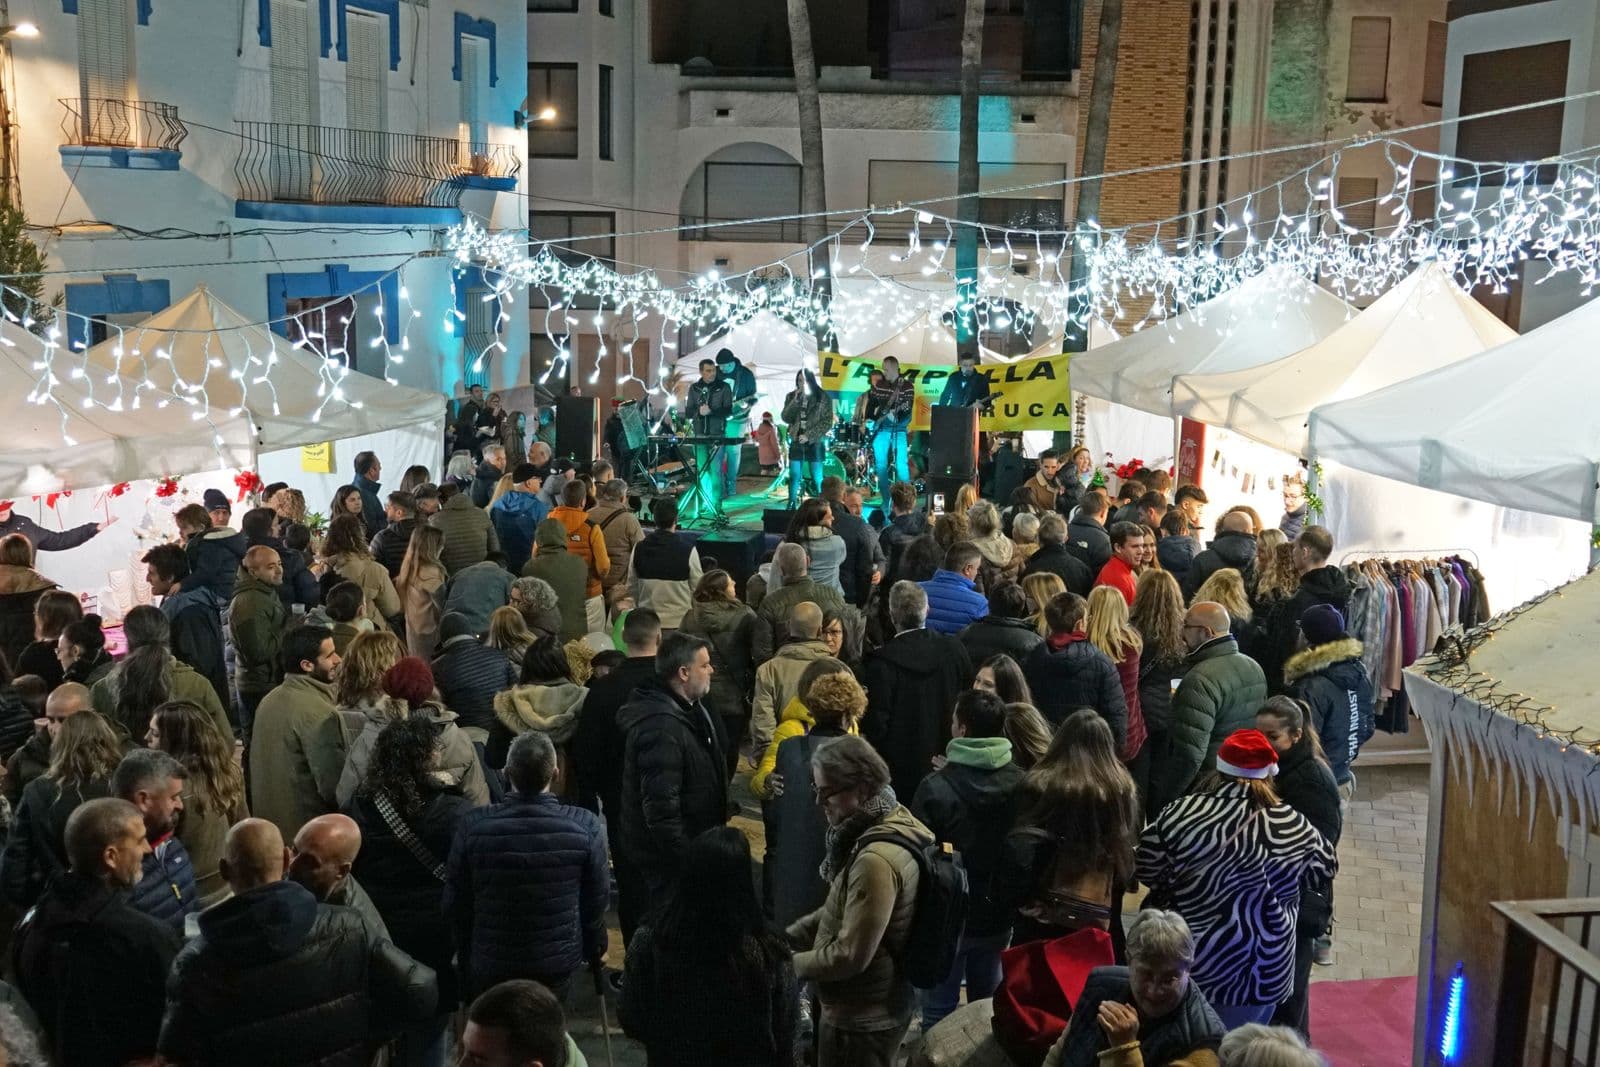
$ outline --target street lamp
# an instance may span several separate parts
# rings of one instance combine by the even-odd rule
[[[541,121],[549,122],[555,120],[558,116],[557,109],[552,105],[547,105],[540,109],[536,116]]]
[[[0,38],[36,38],[40,36],[40,31],[35,23],[28,21],[23,21],[13,25],[0,25]]]

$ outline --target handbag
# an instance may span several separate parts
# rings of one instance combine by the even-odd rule
[[[378,794],[373,797],[374,807],[390,830],[415,858],[442,884],[446,879],[446,869],[419,839],[404,821],[386,796]]]
[[[992,1027],[996,1040],[1014,1063],[1026,1067],[1037,1067],[1064,1032],[1092,969],[1115,963],[1109,932],[1091,927],[1053,940],[1028,942],[1001,952],[1002,980],[995,993]]]

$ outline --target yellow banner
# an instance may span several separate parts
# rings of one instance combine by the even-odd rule
[[[979,418],[983,431],[1069,430],[1073,427],[1068,375],[1070,354],[1057,354],[1005,363],[980,364],[976,371],[988,378],[991,394],[996,396],[992,415]],[[867,389],[869,373],[880,365],[877,360],[841,356],[836,353],[823,352],[819,354],[819,381],[824,389],[840,394],[850,401]],[[959,369],[954,365],[904,363],[901,368],[903,376],[912,381],[916,394],[911,430],[927,430],[930,425],[932,406],[937,403],[949,378]]]
[[[334,472],[334,466],[333,447],[331,442],[301,446],[301,467],[304,472],[330,474]]]

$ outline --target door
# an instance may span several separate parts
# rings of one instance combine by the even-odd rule
[[[383,203],[390,180],[391,161],[385,133],[388,56],[388,35],[384,17],[350,10],[346,14],[348,57],[346,75],[347,129],[342,136],[349,141],[348,157],[355,162],[349,199],[358,202]]]
[[[460,132],[462,169],[467,173],[486,174],[490,172],[484,107],[488,69],[487,42],[480,37],[463,36],[460,41],[461,51],[460,78]]]
[[[80,91],[80,135],[84,144],[128,146],[136,145],[138,131],[131,105],[131,0],[80,0],[77,21]]]
[[[272,45],[269,64],[271,120],[267,152],[273,200],[311,201],[316,179],[315,162],[319,130],[311,124],[311,72],[309,46],[309,14],[305,0],[272,0],[270,11]]]

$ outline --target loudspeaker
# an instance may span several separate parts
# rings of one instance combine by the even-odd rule
[[[727,529],[705,533],[695,542],[703,570],[718,568],[728,571],[735,581],[737,591],[742,598],[749,577],[758,570],[765,541],[764,533],[752,530]]]
[[[796,510],[783,508],[764,508],[763,513],[763,532],[770,534],[775,534],[781,537],[787,533]]]
[[[974,407],[952,407],[936,405],[932,408],[929,439],[929,465],[926,475],[935,478],[956,478],[970,480],[976,477],[978,450],[978,410]]]
[[[599,398],[578,396],[562,396],[557,399],[556,426],[556,456],[568,458],[581,466],[591,462],[600,455],[599,446]]]
[[[963,485],[972,484],[974,478],[944,477],[929,475],[924,479],[926,492],[926,507],[932,515],[935,493],[944,494],[944,507],[946,511],[953,510],[956,497]]]

